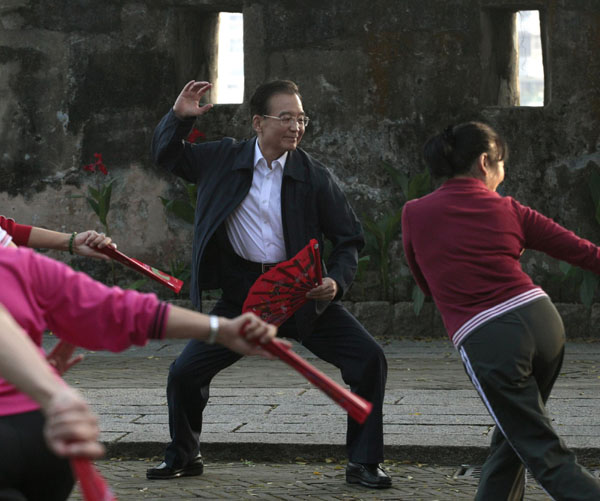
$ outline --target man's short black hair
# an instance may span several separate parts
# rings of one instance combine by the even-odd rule
[[[297,95],[301,99],[298,87],[293,81],[287,80],[275,80],[260,85],[255,91],[250,101],[250,110],[251,116],[258,115],[260,116],[268,114],[268,101],[273,95],[280,94],[284,94]]]

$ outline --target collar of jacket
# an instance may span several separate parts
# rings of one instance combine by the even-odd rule
[[[291,177],[296,180],[302,182],[306,181],[306,172],[304,166],[304,156],[310,161],[304,151],[297,149],[297,150],[289,152],[284,169],[283,175]],[[236,159],[232,167],[232,170],[238,170],[242,169],[251,170],[253,169],[254,154],[255,143],[257,139],[256,137],[252,140],[246,141],[242,148],[242,150]]]

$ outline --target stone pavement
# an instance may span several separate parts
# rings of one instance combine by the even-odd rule
[[[477,479],[455,478],[456,468],[448,466],[435,466],[424,464],[401,464],[389,462],[384,466],[393,477],[394,483],[392,488],[384,490],[373,490],[358,486],[346,485],[344,478],[344,465],[333,462],[310,462],[301,460],[284,463],[256,463],[248,461],[210,463],[201,477],[193,477],[164,481],[148,481],[145,477],[145,470],[152,463],[147,460],[99,461],[97,465],[119,500],[187,500],[194,499],[217,500],[272,500],[285,501],[300,500],[323,501],[346,500],[370,500],[443,501],[472,500],[476,489]],[[548,501],[549,499],[537,484],[529,482],[526,489],[526,501]],[[80,492],[74,491],[69,501],[81,500]]]
[[[252,357],[244,359],[218,375],[211,386],[211,400],[205,412],[202,450],[207,462],[205,476],[191,481],[189,499],[196,497],[210,479],[222,488],[209,489],[214,499],[229,499],[225,487],[238,477],[242,483],[230,489],[245,500],[239,489],[260,489],[254,499],[402,499],[406,491],[372,493],[368,490],[346,487],[342,481],[346,416],[343,411],[284,363]],[[398,469],[399,478],[393,490],[422,480],[414,495],[434,484],[449,496],[452,488],[465,489],[468,494],[436,498],[423,494],[423,499],[470,499],[474,491],[475,479],[451,479],[462,464],[478,465],[483,461],[493,427],[492,421],[471,385],[451,344],[445,340],[395,340],[382,340],[388,360],[389,370],[384,412],[386,455],[391,469]],[[186,342],[170,341],[152,342],[142,348],[132,348],[123,353],[87,352],[85,360],[66,374],[66,380],[82,391],[99,417],[108,458],[132,459],[160,457],[169,438],[165,388],[168,366],[181,350]],[[558,431],[584,464],[595,468],[600,462],[600,344],[571,340],[567,346],[565,362],[549,404]],[[150,463],[137,461],[106,461],[100,465],[112,480],[131,479],[125,488],[137,493],[125,499],[144,499],[147,492],[164,489],[172,494],[151,495],[145,498],[185,499],[176,492],[192,479],[184,479],[157,487],[155,482],[146,482],[143,473]],[[319,360],[296,343],[293,349],[340,383],[337,369]],[[291,483],[300,491],[289,498],[267,493],[268,489],[279,492]],[[330,484],[337,494],[325,493],[323,498],[311,490],[313,484],[318,492]],[[49,348],[55,341],[48,335],[44,342]]]

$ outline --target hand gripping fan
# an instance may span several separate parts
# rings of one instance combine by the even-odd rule
[[[251,311],[266,321],[279,326],[307,301],[305,295],[308,291],[322,283],[321,263],[318,242],[312,238],[309,244],[290,260],[279,264],[259,277],[250,290],[243,306],[243,312]],[[349,413],[351,417],[361,424],[366,420],[372,409],[372,404],[337,383],[278,340],[274,339],[262,347],[292,367]]]
[[[127,256],[125,254],[110,246],[108,246],[101,249],[96,249],[100,252],[128,267],[143,274],[167,287],[177,293],[181,290],[183,283],[182,281],[165,273],[138,260]]]
[[[105,480],[96,469],[89,459],[83,458],[71,458],[70,462],[74,475],[79,482],[84,501],[117,501],[117,499],[110,489]]]
[[[245,312],[249,311],[254,313],[266,322],[279,326],[296,312],[308,300],[305,296],[307,292],[322,284],[321,262],[318,242],[313,238],[299,253],[290,260],[280,263],[260,276],[251,288],[244,303],[242,311]]]

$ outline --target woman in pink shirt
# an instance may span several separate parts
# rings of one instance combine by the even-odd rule
[[[97,250],[110,245],[116,248],[116,244],[112,243],[112,239],[103,233],[99,233],[93,230],[82,232],[63,233],[34,226],[19,224],[13,219],[0,215],[0,246],[25,246],[38,249],[47,249],[67,251],[72,254],[106,260],[110,260],[110,258]],[[84,356],[80,355],[72,359],[70,358],[76,347],[70,344],[61,340],[53,349],[47,358],[50,363],[61,370],[61,374],[82,360]]]
[[[522,500],[524,492],[526,467],[551,497],[558,500],[600,500],[600,482],[582,467],[554,430],[545,405],[562,365],[565,337],[561,318],[545,292],[522,270],[519,259],[525,248],[534,249],[600,274],[600,249],[589,241],[580,238],[548,218],[509,197],[503,197],[496,193],[497,186],[503,181],[507,147],[503,139],[489,126],[474,121],[452,127],[430,139],[425,146],[425,159],[433,176],[450,178],[430,195],[406,203],[403,212],[402,228],[405,256],[416,282],[425,293],[432,296],[441,314],[450,338],[459,351],[466,370],[496,424],[489,456],[483,467],[476,497],[478,501]]]
[[[276,335],[276,328],[265,323],[253,315],[246,314],[233,319],[205,315],[160,302],[153,294],[142,294],[135,291],[107,287],[84,274],[76,272],[67,266],[27,249],[0,247],[0,303],[41,350],[42,333],[49,328],[62,340],[92,350],[122,351],[132,345],[144,345],[149,339],[176,338],[192,338],[220,343],[241,354],[270,355],[252,342],[266,343]],[[45,444],[42,434],[44,420],[39,404],[4,380],[0,380],[0,492],[21,492],[21,499],[50,501],[67,499],[74,484],[68,461],[55,455]],[[238,334],[244,323],[247,340]]]
[[[104,454],[104,448],[98,441],[99,431],[96,416],[92,414],[87,404],[81,395],[67,385],[54,373],[52,368],[39,352],[38,348],[7,311],[0,304],[0,375],[39,403],[45,418],[44,436],[48,445],[56,454],[64,456],[85,457],[91,459],[99,458]],[[8,495],[6,490],[0,490],[0,500],[20,496],[18,492],[12,491],[12,495]]]

